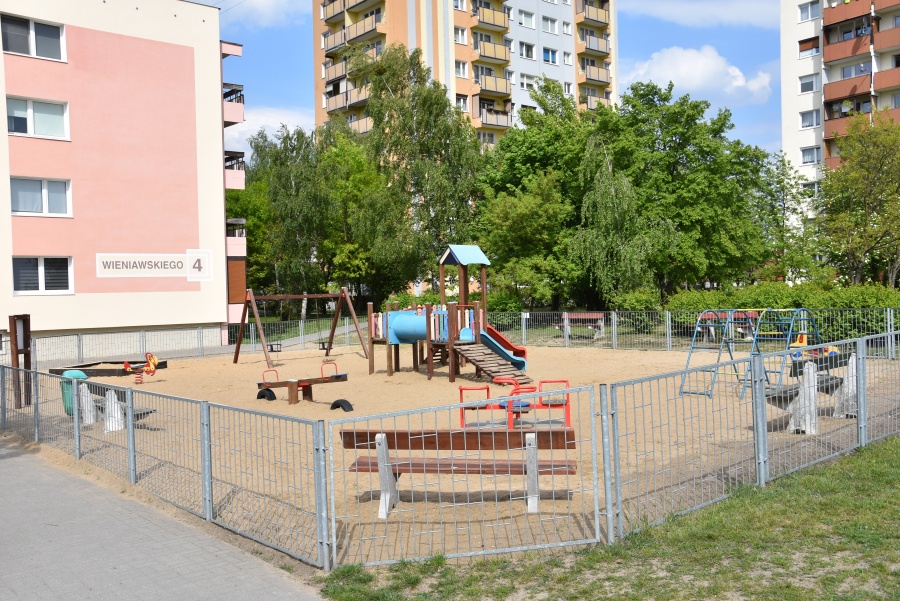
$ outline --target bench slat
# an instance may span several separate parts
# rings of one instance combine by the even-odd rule
[[[404,431],[376,430],[340,430],[344,449],[375,448],[375,436],[380,433],[385,433],[388,448],[392,450],[416,450],[420,451],[451,450],[497,450],[520,449],[525,448],[525,435],[531,433],[536,434],[537,449],[576,449],[576,435],[572,428],[546,430],[478,430],[472,429],[456,430]]]
[[[392,472],[396,474],[451,474],[460,475],[479,474],[502,475],[525,475],[527,466],[526,461],[452,458],[445,459],[429,458],[392,458],[390,464]],[[538,475],[574,475],[577,471],[577,461],[559,460],[538,460]],[[378,458],[374,456],[363,456],[350,466],[348,471],[378,473]]]

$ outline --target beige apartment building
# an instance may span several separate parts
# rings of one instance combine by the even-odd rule
[[[327,0],[321,4],[314,28],[316,123],[321,126],[337,113],[344,113],[354,129],[365,134],[372,126],[366,110],[367,88],[355,88],[347,76],[347,64],[339,58],[346,44],[358,44],[377,57],[389,44],[400,43],[410,48],[420,48],[434,79],[446,85],[450,98],[470,117],[483,144],[491,145],[516,123],[516,111],[531,104],[529,93],[541,76],[559,80],[567,94],[578,99],[583,108],[594,109],[601,104],[608,105],[615,99],[617,40],[615,0],[395,0]]]

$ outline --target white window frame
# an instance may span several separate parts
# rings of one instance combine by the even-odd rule
[[[536,29],[535,13],[530,12],[519,9],[519,25],[526,28],[532,29]],[[530,19],[530,25],[525,22]]]
[[[455,10],[466,11],[466,0],[453,0],[453,7]]]
[[[572,95],[572,83],[568,82],[564,82],[563,87],[564,85],[564,93],[570,96]]]
[[[528,91],[535,88],[537,84],[537,77],[533,75],[523,73],[519,73],[519,77],[520,89]]]
[[[465,61],[455,61],[454,70],[456,78],[461,78],[468,79],[468,63]]]
[[[467,29],[459,27],[454,27],[454,41],[456,44],[467,45]]]
[[[821,113],[819,109],[813,109],[806,111],[801,111],[799,115],[800,115],[800,129],[803,130],[809,129],[813,129],[821,125]],[[814,117],[814,124],[809,126],[803,126],[803,115],[812,113]]]
[[[815,19],[821,17],[822,9],[820,0],[812,0],[812,1],[799,4],[798,9],[798,22],[804,22]],[[805,18],[803,18],[803,11],[806,7],[808,15],[812,14],[811,7],[816,5],[818,8],[818,14],[814,16],[808,16]]]
[[[30,177],[11,176],[10,180],[17,179],[35,181],[41,182],[42,190],[42,212],[36,212],[16,211],[10,210],[13,216],[33,217],[72,218],[72,205],[71,184],[70,180],[38,178]],[[49,213],[49,182],[66,183],[66,213]]]
[[[818,92],[820,89],[820,75],[817,73],[807,75],[799,77],[799,84],[802,88],[804,78],[813,78],[813,88],[811,91],[805,92],[800,89],[799,94],[808,94]]]
[[[801,148],[801,165],[807,166],[810,165],[816,165],[821,163],[822,157],[822,152],[820,146],[814,146],[810,147]],[[814,160],[810,162],[805,161],[804,158],[805,151],[814,151]]]
[[[558,65],[559,63],[558,51],[555,49],[547,47],[542,47],[542,60],[545,64],[554,65]],[[550,57],[548,61],[547,55],[548,51],[550,53]]]
[[[558,20],[554,18],[546,16],[542,16],[542,32],[557,35],[559,29],[558,24]]]
[[[63,24],[40,20],[36,21],[26,17],[6,13],[2,15],[29,21],[29,54],[25,54],[4,50],[3,53],[19,56],[25,56],[41,60],[65,63],[67,62],[66,39],[66,28]],[[36,55],[36,44],[35,23],[56,27],[60,28],[60,59],[45,57]]]
[[[563,52],[563,64],[571,66],[573,63],[572,54],[568,52]]]
[[[70,141],[69,118],[69,103],[52,100],[35,99],[15,96],[7,96],[7,101],[11,99],[26,101],[27,119],[27,133],[13,132],[8,132],[8,135],[14,136],[53,140]],[[63,116],[64,128],[64,136],[62,137],[39,135],[34,134],[34,119],[33,104],[34,102],[64,106]]]
[[[520,42],[520,47],[519,56],[527,60],[535,60],[535,45],[525,42]],[[531,56],[526,56],[526,50],[530,51]]]
[[[456,105],[463,113],[468,113],[469,105],[469,97],[464,95],[456,95]]]
[[[572,23],[568,22],[563,22],[562,32],[566,35],[572,35]]]
[[[38,259],[38,277],[39,289],[35,291],[18,291],[14,289],[15,283],[14,266],[12,272],[13,282],[12,280],[13,296],[53,296],[70,295],[74,294],[74,281],[73,258],[70,256],[47,256],[22,255],[11,257],[14,259]],[[46,290],[44,263],[45,259],[68,259],[68,290]]]
[[[809,58],[820,54],[820,47],[817,46],[807,50],[799,51],[799,59]]]

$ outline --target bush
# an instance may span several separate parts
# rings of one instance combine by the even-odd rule
[[[618,294],[613,297],[611,304],[611,308],[618,311],[657,311],[662,309],[658,291],[647,289],[642,289],[633,292]]]

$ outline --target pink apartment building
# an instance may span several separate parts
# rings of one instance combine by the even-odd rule
[[[3,54],[0,63],[0,100],[6,107],[7,135],[0,136],[0,329],[5,329],[6,315],[29,313],[34,331],[53,332],[225,324],[244,296],[246,244],[240,224],[225,224],[225,188],[243,188],[243,155],[224,149],[223,128],[243,121],[243,88],[222,82],[222,59],[242,55],[241,45],[219,41],[219,9],[180,0],[0,0]]]

